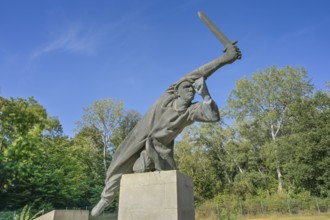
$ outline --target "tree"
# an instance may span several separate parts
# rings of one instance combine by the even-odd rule
[[[176,143],[175,152],[175,156],[177,164],[178,170],[193,178],[194,186],[194,191],[195,201],[198,205],[207,199],[213,198],[217,191],[220,190],[221,182],[217,178],[217,172],[212,164],[212,160],[209,154],[206,146],[196,141],[195,134],[199,135],[199,128],[193,125],[192,125],[184,129],[182,133],[182,139]]]
[[[73,140],[73,144],[75,153],[83,162],[84,172],[87,177],[86,186],[87,190],[83,197],[87,204],[95,204],[99,199],[99,193],[102,189],[104,184],[105,174],[103,170],[103,158],[102,154],[103,150],[102,135],[101,131],[94,127],[84,127],[76,134]]]
[[[41,145],[38,146],[40,153],[33,160],[33,172],[29,173],[29,178],[30,186],[26,186],[22,185],[21,189],[15,191],[25,191],[30,193],[29,200],[35,207],[49,209],[55,208],[76,207],[86,206],[89,203],[84,200],[84,196],[89,189],[87,182],[90,174],[86,172],[86,163],[77,152],[71,140],[69,140],[66,136],[50,137],[44,136]]]
[[[107,158],[109,154],[112,155],[114,150],[114,145],[111,139],[116,130],[120,125],[124,114],[123,105],[122,101],[116,102],[109,98],[105,99],[98,100],[94,102],[90,105],[83,109],[84,111],[83,117],[81,121],[77,122],[78,131],[86,127],[92,127],[96,129],[100,132],[103,146],[103,160],[104,172],[106,173],[108,165]]]
[[[68,202],[67,196],[78,191],[68,190],[70,193],[63,193],[67,186],[72,186],[74,178],[68,178],[72,173],[77,171],[66,164],[75,163],[71,158],[69,159],[63,152],[71,146],[68,138],[62,135],[62,129],[60,123],[56,118],[48,117],[46,110],[33,98],[24,99],[18,98],[13,98],[7,99],[0,97],[0,126],[1,130],[0,143],[0,165],[0,188],[1,208],[17,208],[29,203],[41,204],[45,203],[52,205],[56,204],[54,197],[59,199],[57,201]],[[58,187],[63,186],[59,190],[55,190],[56,186]],[[57,176],[60,172],[63,176]],[[70,180],[70,184],[65,180]],[[62,197],[59,196],[62,192]]]
[[[94,156],[92,151],[73,144],[73,141],[63,134],[61,125],[57,118],[49,117],[44,108],[33,98],[26,99],[16,98],[7,99],[0,97],[0,144],[0,209],[17,209],[27,204],[48,210],[54,208],[77,207],[90,205],[90,192],[91,180],[95,177],[94,173],[90,173],[90,164],[88,158]]]
[[[45,110],[37,102],[34,98],[29,98],[28,100],[20,99],[7,99],[0,97],[0,126],[1,130],[0,141],[0,194],[0,198],[5,200],[0,203],[6,206],[9,204],[6,200],[13,191],[17,194],[19,203],[30,199],[24,196],[25,191],[19,192],[17,189],[24,185],[30,184],[27,178],[33,170],[33,160],[39,153],[39,147],[42,141],[42,132],[49,131],[53,129],[60,129],[59,127],[55,128],[58,121],[55,119],[49,119]]]
[[[281,69],[273,66],[252,75],[252,80],[244,78],[236,82],[236,87],[231,93],[228,102],[229,111],[240,127],[255,132],[254,135],[259,138],[258,142],[262,143],[271,142],[274,149],[274,160],[278,182],[278,190],[280,193],[283,189],[283,183],[281,167],[281,159],[279,156],[278,146],[276,141],[284,134],[280,132],[287,122],[288,118],[288,109],[291,104],[308,96],[311,94],[313,87],[308,79],[306,70],[302,68],[293,68],[289,66]]]
[[[141,119],[141,115],[139,112],[132,110],[127,110],[129,111],[125,111],[121,121],[119,122],[119,126],[115,130],[112,137],[111,136],[111,141],[114,145],[116,150],[118,147],[124,140],[129,133]]]
[[[286,130],[287,135],[279,139],[279,144],[280,150],[284,163],[283,167],[289,183],[294,186],[296,192],[300,192],[305,190],[316,196],[329,196],[330,184],[330,173],[329,171],[330,163],[330,96],[325,91],[318,91],[313,97],[306,99],[301,102],[296,103],[290,107],[288,113],[290,120],[290,126]]]

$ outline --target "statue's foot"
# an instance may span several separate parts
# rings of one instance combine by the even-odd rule
[[[109,204],[109,202],[108,202],[102,198],[101,199],[96,206],[92,209],[91,214],[93,216],[99,216],[103,211]]]

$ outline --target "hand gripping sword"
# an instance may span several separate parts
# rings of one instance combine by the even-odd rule
[[[219,28],[216,27],[213,23],[204,13],[199,11],[198,14],[199,17],[211,31],[219,41],[223,44],[225,48],[224,52],[225,52],[228,46],[231,45],[238,43],[235,41],[232,43]]]

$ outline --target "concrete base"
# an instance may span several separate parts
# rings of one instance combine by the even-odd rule
[[[89,216],[89,211],[81,210],[54,210],[50,212],[48,212],[48,213],[34,219],[37,220],[88,220]]]
[[[182,174],[175,170],[171,171],[152,172],[137,174],[127,174],[122,176],[120,190],[118,220],[195,220],[194,209],[193,183],[191,178]]]

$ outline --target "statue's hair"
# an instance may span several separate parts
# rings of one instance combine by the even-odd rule
[[[165,92],[170,94],[167,100],[163,103],[162,107],[165,108],[173,101],[178,98],[178,92],[177,92],[180,85],[184,82],[188,82],[192,85],[194,82],[194,80],[190,78],[182,78],[182,79],[171,85]]]
[[[191,84],[191,86],[194,82],[194,80],[190,78],[183,78],[183,79],[173,84],[168,88],[166,92],[169,93],[173,94],[177,96],[177,92],[179,87],[183,82],[187,82]]]

